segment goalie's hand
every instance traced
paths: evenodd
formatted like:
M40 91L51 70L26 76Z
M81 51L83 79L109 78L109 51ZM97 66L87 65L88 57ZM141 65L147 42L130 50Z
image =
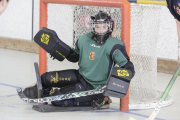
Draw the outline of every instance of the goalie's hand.
M54 60L56 58L57 60L62 61L69 55L71 48L69 46L59 39L55 31L42 27L35 36L34 39L35 42L47 52L51 54L50 55L53 57Z
M112 73L109 81L108 82L107 87L103 94L104 96L108 96L120 98L126 97L125 96L127 93L130 83L131 80L133 76L133 73L129 70L123 68L115 67L114 67L112 71Z

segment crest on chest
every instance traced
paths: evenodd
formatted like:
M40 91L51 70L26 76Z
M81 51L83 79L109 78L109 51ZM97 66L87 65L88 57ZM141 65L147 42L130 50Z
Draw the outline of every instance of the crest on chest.
M94 60L95 58L95 52L91 52L89 56L89 60Z

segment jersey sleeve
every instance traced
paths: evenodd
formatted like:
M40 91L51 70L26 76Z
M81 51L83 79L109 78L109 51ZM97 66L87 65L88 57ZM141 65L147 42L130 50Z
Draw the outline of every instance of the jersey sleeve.
M123 51L118 50L115 50L113 54L113 59L115 63L119 65L119 67L121 67L125 65L128 61L127 59L122 52Z
M176 4L179 2L180 4L180 0L166 0L167 7L172 15L173 15L176 20L180 21L180 10L177 10L177 8L180 9L180 5Z
M135 73L134 68L134 66L132 62L131 62L129 57L127 53L124 45L115 45L114 47L114 51L112 57L114 58L112 58L115 63L119 65L119 67L125 68L129 70L133 73L133 77Z

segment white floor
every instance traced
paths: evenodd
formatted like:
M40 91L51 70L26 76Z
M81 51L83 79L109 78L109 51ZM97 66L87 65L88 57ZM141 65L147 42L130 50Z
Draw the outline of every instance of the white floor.
M144 120L152 113L153 109L143 110L131 110L127 112L119 111L119 105L111 104L110 109L102 111L95 111L73 112L65 112L45 113L41 113L33 110L31 105L25 103L18 98L15 87L25 87L33 83L35 83L36 79L35 74L33 62L38 62L38 54L17 51L4 49L0 49L0 120L17 120L15 119L22 120L50 120L50 119L54 120L58 119L67 120L72 120L70 119L77 120L129 120L130 116L138 120ZM174 101L172 105L162 108L157 116L156 120L180 120L180 75L177 79L170 92L170 96ZM158 90L164 91L170 80L172 76L171 74L158 73Z

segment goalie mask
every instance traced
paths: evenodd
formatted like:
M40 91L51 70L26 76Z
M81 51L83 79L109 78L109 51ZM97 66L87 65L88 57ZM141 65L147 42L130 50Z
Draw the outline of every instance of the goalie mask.
M102 44L104 44L108 38L111 33L112 33L113 29L113 23L114 23L110 16L108 16L108 14L104 12L100 11L94 16L91 16L91 30L93 34L92 39L94 39L97 43Z

